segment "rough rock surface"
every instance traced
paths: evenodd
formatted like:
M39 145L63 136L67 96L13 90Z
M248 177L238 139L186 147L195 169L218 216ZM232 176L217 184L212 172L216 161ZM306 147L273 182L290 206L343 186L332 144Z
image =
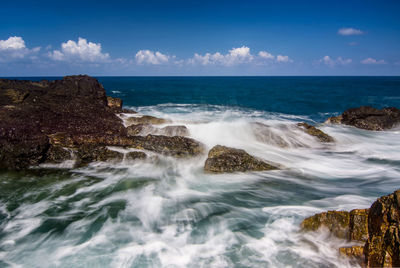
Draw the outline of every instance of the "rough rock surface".
M348 109L341 115L337 117L332 117L327 120L327 122L332 123L339 123L354 126L362 129L379 131L382 130L389 129L399 124L400 124L400 110L394 107L384 108L380 110L369 106L360 106L362 107Z
M334 235L340 238L346 239L349 241L358 241L365 242L364 246L360 246L344 247L339 249L340 254L356 258L361 266L370 267L400 267L400 190L396 190L393 194L381 197L376 201L372 205L369 209L357 209L349 212L343 211L331 211L320 213L305 219L301 224L301 228L306 231L314 231L322 227L326 228Z
M216 145L209 151L207 159L205 163L204 170L208 172L222 173L225 172L234 172L257 171L272 170L277 168L263 161L252 156L245 151L240 149L237 149L219 145Z
M297 126L306 133L317 138L319 141L328 143L333 142L334 142L334 139L329 135L317 128L304 122L300 122L302 123L298 123Z
M179 126L181 125L173 126L168 126L161 128L148 124L138 124L136 125L132 125L127 127L127 132L128 136L136 136L138 135L145 136L150 134L155 135L176 136L185 136L189 135L189 132L186 126Z
M83 145L78 148L77 153L77 165L80 166L85 165L91 162L98 161L120 160L124 159L123 158L123 154L119 152L115 151L109 149L104 146L92 145Z
M126 123L128 126L133 125L144 124L148 124L155 125L164 124L168 122L168 120L151 116L147 115L143 115L145 116L137 117L130 117L126 119Z
M48 136L58 132L66 132L72 134L80 134L91 135L97 133L104 133L110 135L126 135L126 131L121 121L107 104L107 99L104 88L96 79L86 76L69 76L57 81L46 81L38 82L0 79L0 168L17 169L39 164L46 159L46 153L50 147Z
M123 103L121 99L117 98L109 97L108 95L107 100L107 106L111 108L115 113L121 113L122 111L122 107Z

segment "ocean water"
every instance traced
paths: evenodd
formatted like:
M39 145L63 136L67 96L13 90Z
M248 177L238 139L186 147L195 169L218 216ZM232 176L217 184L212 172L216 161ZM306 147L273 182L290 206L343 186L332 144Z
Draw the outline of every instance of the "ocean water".
M326 210L346 210L369 207L376 198L400 188L400 127L382 132L365 131L346 126L322 124L329 116L341 114L346 108L368 105L378 107L393 106L400 107L400 77L133 77L98 77L110 96L123 98L125 106L144 114L170 119L169 125L186 125L191 137L201 142L209 149L218 144L244 149L251 154L282 165L282 170L262 172L213 175L202 172L206 154L190 159L176 159L171 157L159 156L140 161L102 162L71 170L61 166L0 173L0 267L353 267L357 265L339 255L338 247L352 244L330 236L325 230L315 233L302 233L298 227L304 218ZM297 129L294 124L303 121L312 123L335 138L335 144L322 144Z

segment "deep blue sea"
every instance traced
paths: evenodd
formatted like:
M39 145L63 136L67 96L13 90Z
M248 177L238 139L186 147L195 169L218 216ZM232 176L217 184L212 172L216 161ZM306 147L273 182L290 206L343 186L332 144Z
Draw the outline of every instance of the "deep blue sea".
M204 144L205 153L197 158L177 159L149 152L146 160L97 162L81 168L71 168L71 163L44 166L23 171L0 172L0 267L269 267L358 267L340 255L337 247L354 245L350 242L333 237L324 230L312 233L301 232L299 225L304 218L326 210L347 210L370 207L377 197L391 193L400 187L400 126L383 132L366 131L347 126L326 124L324 120L333 115L338 115L348 108L368 105L380 108L390 106L400 107L400 77L98 77L109 95L123 99L125 107L135 110L139 114L119 114L124 120L131 116L151 115L169 120L165 125L185 125L190 137ZM208 150L217 144L242 149L257 157L280 165L281 169L273 171L214 175L203 171ZM303 132L295 125L303 120L312 123L335 139L333 144L324 144ZM126 153L133 148L111 148ZM24 79L37 80L46 79L36 77Z

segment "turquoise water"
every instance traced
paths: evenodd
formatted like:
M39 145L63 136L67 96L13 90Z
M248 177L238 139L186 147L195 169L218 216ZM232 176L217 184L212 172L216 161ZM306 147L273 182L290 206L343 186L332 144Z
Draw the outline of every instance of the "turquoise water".
M396 77L244 77L203 78L99 77L109 95L123 98L125 105L142 113L170 119L172 123L187 126L191 137L204 143L208 149L217 144L241 148L258 157L281 164L284 168L278 171L213 175L204 173L202 169L207 155L191 159L176 159L162 156L152 157L144 161L96 163L84 168L68 170L61 166L0 173L0 267L351 267L351 263L339 256L337 248L349 243L332 237L323 231L316 233L299 233L299 224L306 217L328 209L348 209L369 207L376 198L400 188L400 128L382 132L369 132L349 127L320 124L329 116L338 114L347 108L361 105L386 106L400 106L400 78ZM335 145L322 144L293 127L299 121L313 122L336 139ZM277 137L283 139L288 146L280 147ZM256 122L268 125L259 129Z

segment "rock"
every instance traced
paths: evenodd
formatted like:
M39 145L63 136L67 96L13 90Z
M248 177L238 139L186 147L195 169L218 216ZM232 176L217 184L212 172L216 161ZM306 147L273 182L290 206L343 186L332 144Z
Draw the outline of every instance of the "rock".
M123 109L122 108L122 113L131 114L136 114L137 112L133 110L129 109L125 109L127 108Z
M347 257L351 259L351 260L350 264L359 266L363 266L364 261L365 263L364 250L364 246L360 245L356 246L346 247L340 247L339 250L340 255L344 256L342 257Z
M354 257L365 267L400 267L400 190L396 190L393 194L381 197L376 201L372 205L369 209L357 209L349 212L343 211L330 211L317 214L304 220L301 224L302 229L308 231L314 231L324 226L334 235L340 238L346 239L349 241L356 241L365 242L364 246L357 246L340 248L339 250L342 255Z
M177 157L195 156L203 153L204 149L203 145L197 141L186 137L176 136L171 137L159 135L148 135L146 136L138 136L132 137L133 144L130 146L139 149L143 149L153 151L162 154Z
M400 190L396 190L393 194L387 196L383 196L373 203L369 211L368 218L368 239L364 248L365 256L367 267L400 267Z
M82 145L77 151L77 166L82 166L94 161L102 161L117 160L121 161L123 158L123 154L119 152L115 151L109 149L104 146L92 145Z
M50 146L46 153L46 157L45 162L50 163L61 163L66 160L72 160L73 158L72 150L70 150L61 146L54 145L50 145Z
M354 126L361 129L372 130L378 131L392 128L400 123L400 110L394 107L384 108L380 110L369 106L360 106L362 107L349 109L344 112L341 116L328 118L328 122L335 123L342 123L342 124Z
M126 154L126 159L129 160L146 159L147 157L146 153L138 151L132 151L134 152L130 152Z
M175 136L186 136L189 134L188 129L184 126L168 126L161 128L159 128L149 124L139 124L137 125L132 125L127 127L127 132L128 136L135 136L140 135L145 136L150 134L154 135Z
M111 108L115 113L121 113L122 111L122 103L123 103L121 99L120 98L116 98L110 97L108 95L107 100L107 106Z
M283 138L279 134L275 133L273 127L269 126L262 123L256 122L251 124L251 128L257 140L265 143L274 145L285 148L289 147L289 143ZM295 139L294 141L293 139L293 143L296 143ZM286 129L284 130L288 131L290 130Z
M318 138L319 141L328 143L333 142L334 142L334 139L329 135L325 133L319 129L315 127L304 122L300 122L302 123L298 123L297 126L306 133L317 138Z
M150 124L155 125L164 124L168 122L168 121L164 119L151 116L147 115L145 115L141 117L130 117L126 119L126 122L128 126L132 125L143 124Z
M221 173L224 172L235 172L256 171L273 170L277 168L269 164L250 155L244 150L227 147L219 145L216 145L209 151L207 159L205 163L204 170L207 172Z
M104 88L96 79L86 76L67 76L61 80L36 82L16 80L0 79L0 168L19 169L45 162L47 151L50 147L51 135L59 133L67 133L72 136L95 136L104 135L126 137L126 130L121 120L108 105L107 99ZM52 142L56 144L56 137Z

